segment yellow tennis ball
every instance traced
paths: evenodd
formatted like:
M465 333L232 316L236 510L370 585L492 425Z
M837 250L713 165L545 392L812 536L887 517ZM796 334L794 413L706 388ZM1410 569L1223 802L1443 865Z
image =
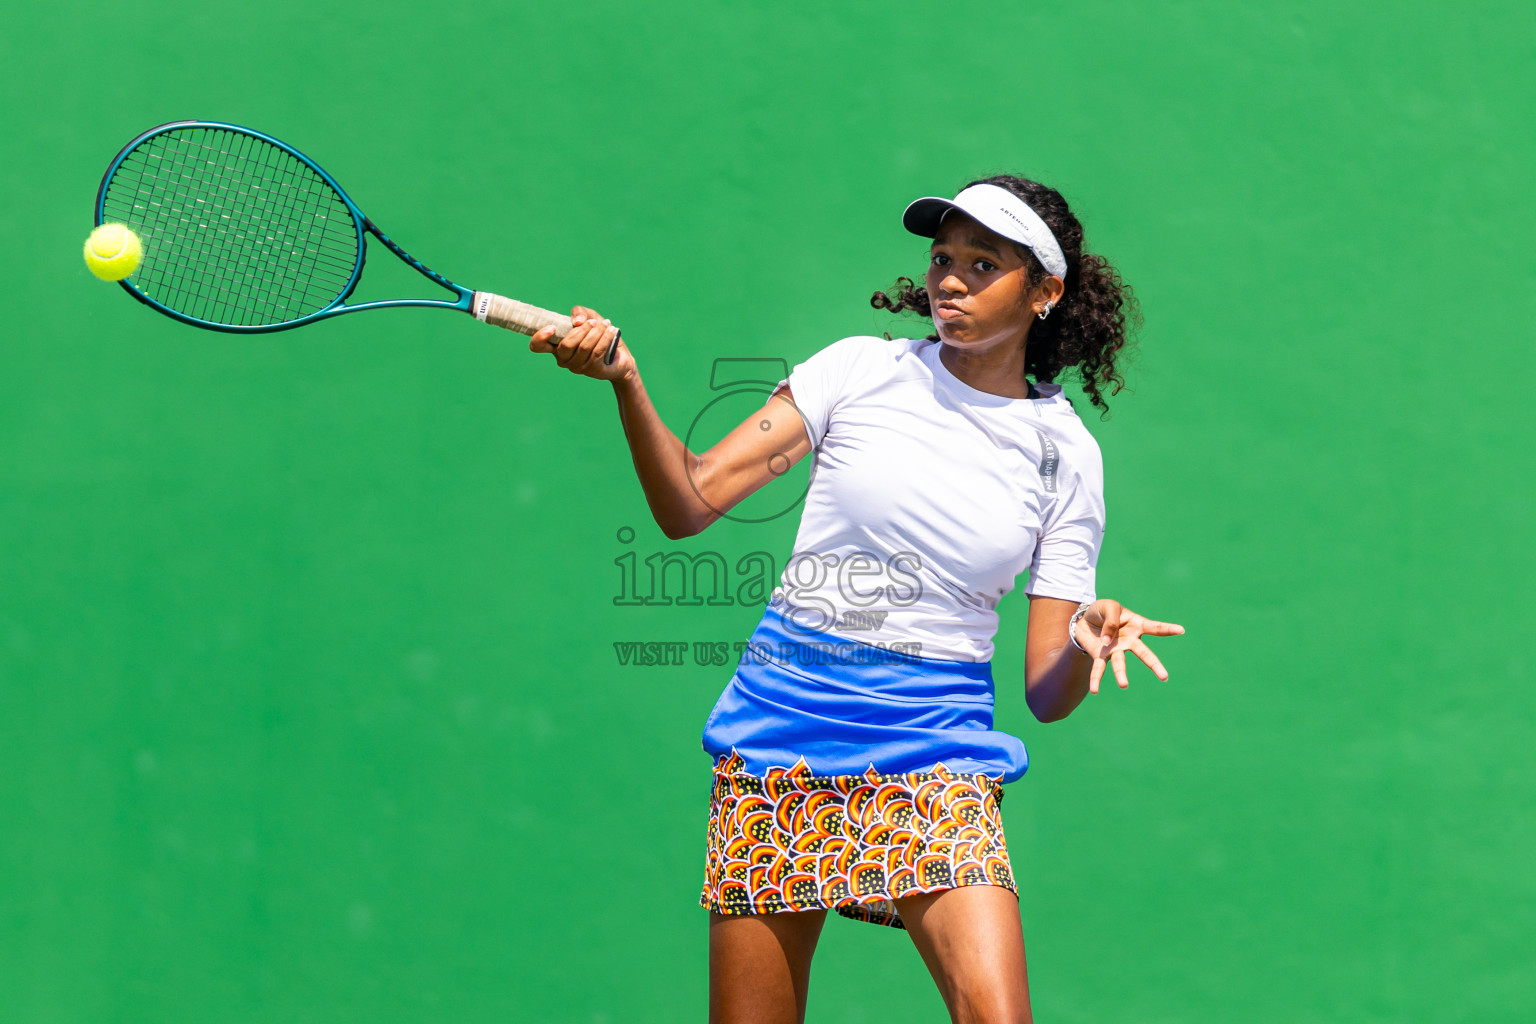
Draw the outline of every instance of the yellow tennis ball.
M121 281L135 272L141 262L142 248L140 238L123 224L107 223L95 228L85 243L84 254L87 266L94 275L105 281Z

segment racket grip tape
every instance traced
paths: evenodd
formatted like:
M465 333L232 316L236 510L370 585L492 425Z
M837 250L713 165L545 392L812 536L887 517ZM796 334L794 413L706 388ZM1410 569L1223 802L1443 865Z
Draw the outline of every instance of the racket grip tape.
M478 291L473 294L471 313L480 321L530 336L547 327L555 326L555 339L562 339L571 331L573 324L568 316L492 293ZM616 354L619 337L617 332L604 357L604 364L611 364Z

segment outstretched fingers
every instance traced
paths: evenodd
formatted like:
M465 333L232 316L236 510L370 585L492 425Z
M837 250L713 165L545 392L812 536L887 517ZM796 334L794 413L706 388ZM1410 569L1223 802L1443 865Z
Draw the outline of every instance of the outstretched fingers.
M1167 670L1147 645L1138 639L1128 648L1135 654L1152 670L1159 680L1165 681L1169 678Z
M1134 653L1161 680L1166 681L1170 676L1161 661L1142 640L1142 636L1175 636L1185 633L1185 627L1180 624L1147 619L1107 599L1103 602L1102 621L1097 638L1099 646L1094 654L1089 680L1089 693L1097 694L1107 665L1121 689L1128 688L1125 652Z
M1126 670L1125 657L1123 651L1117 650L1110 655L1110 662L1119 687L1123 689L1128 688L1129 682Z
M1089 680L1089 690L1090 694L1097 694L1099 691L1099 683L1104 671L1107 662L1101 658L1095 657L1092 663Z

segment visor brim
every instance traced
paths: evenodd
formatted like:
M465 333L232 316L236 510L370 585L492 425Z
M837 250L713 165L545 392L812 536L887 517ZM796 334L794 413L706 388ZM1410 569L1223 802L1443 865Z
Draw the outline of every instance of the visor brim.
M941 222L946 212L961 208L951 200L937 197L925 197L914 201L908 205L903 215L903 225L910 232L918 236L931 238L935 237Z

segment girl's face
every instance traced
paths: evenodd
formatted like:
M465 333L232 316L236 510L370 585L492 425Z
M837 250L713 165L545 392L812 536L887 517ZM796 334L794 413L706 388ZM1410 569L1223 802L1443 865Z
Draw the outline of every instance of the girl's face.
M933 241L925 282L935 326L942 341L960 348L975 350L1002 344L1021 345L1027 333L1031 317L1052 297L1059 297L1060 279L1049 276L1034 289L1029 286L1025 263L1012 242L956 210L945 217Z

